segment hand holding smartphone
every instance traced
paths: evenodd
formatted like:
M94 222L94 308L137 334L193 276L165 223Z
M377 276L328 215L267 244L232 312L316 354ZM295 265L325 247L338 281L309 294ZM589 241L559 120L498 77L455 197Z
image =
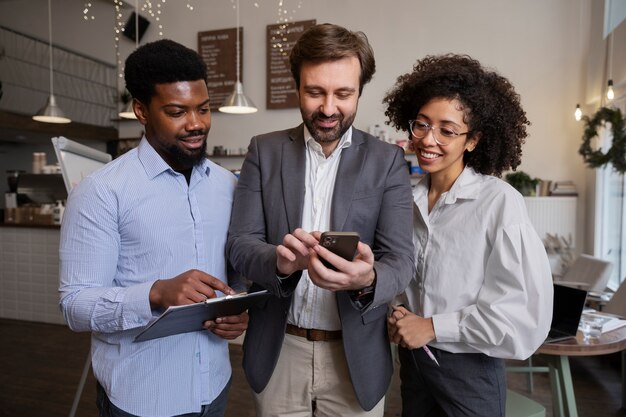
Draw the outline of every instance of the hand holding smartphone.
M337 255L349 261L353 261L357 250L357 246L361 236L356 232L344 232L326 231L328 232L323 232L320 238L320 245ZM329 269L337 270L338 269L320 256L320 261Z

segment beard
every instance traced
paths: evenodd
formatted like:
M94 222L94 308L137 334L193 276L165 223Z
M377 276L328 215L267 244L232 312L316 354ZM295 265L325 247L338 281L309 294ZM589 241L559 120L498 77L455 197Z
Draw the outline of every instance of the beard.
M309 116L305 115L301 109L303 121L309 131L316 142L321 143L328 143L338 141L346 132L350 128L354 121L356 113L350 113L347 117L340 113L337 113L331 116L327 116L318 111L313 113ZM315 123L316 120L337 120L338 122L333 128L322 128Z
M193 150L184 149L180 147L175 144L170 146L168 150L172 158L176 161L182 166L186 167L191 168L203 162L206 157L207 142L205 137L204 142L200 148ZM198 133L192 133L192 135L196 135Z

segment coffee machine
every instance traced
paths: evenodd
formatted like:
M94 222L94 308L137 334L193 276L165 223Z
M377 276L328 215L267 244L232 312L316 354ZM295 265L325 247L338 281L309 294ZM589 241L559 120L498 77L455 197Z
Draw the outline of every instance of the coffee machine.
M19 178L20 175L26 172L22 170L7 170L6 173L7 181L9 189L5 194L5 208L18 208L18 201L17 194Z
M53 211L54 204L67 199L67 192L61 174L31 174L24 171L10 170L7 175L9 190L5 195L4 224L13 224L48 225L56 224Z

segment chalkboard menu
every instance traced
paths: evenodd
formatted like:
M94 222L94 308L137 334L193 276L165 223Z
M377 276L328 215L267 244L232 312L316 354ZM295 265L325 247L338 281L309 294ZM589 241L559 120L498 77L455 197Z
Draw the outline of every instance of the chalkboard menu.
M303 32L307 29L316 24L315 20L304 21L270 25L267 26L267 58L266 105L267 109L281 109L298 107L298 103L296 87L291 74L289 62L289 55L293 46Z
M211 110L217 110L228 96L233 92L234 86L237 80L236 61L237 44L236 28L200 32L198 32L198 52L206 64L208 71L208 86ZM240 55L240 68L243 68L243 28L239 27L239 33Z

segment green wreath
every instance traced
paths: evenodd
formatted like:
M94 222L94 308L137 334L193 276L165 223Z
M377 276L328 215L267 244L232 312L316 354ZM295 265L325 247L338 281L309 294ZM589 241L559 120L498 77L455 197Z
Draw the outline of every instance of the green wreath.
M626 139L625 122L620 109L614 109L603 107L596 112L592 118L584 116L585 125L585 129L583 137L583 142L579 148L579 152L588 166L592 168L600 167L610 162L616 171L622 173L626 172ZM605 153L600 150L593 150L591 146L591 139L598 135L597 128L606 122L610 122L613 139L611 148Z

